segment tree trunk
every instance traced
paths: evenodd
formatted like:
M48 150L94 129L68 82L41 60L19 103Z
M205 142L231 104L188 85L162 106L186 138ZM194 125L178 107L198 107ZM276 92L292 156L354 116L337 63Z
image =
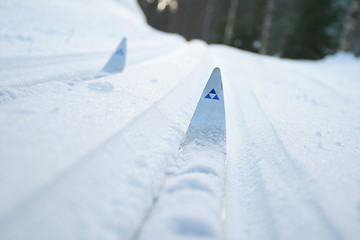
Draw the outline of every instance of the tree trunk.
M272 25L272 20L274 11L275 1L276 0L267 0L267 2L265 12L263 27L262 31L261 46L260 53L265 55L268 54L268 48L270 36Z
M360 0L350 0L348 11L346 19L344 23L344 27L343 34L340 45L340 50L347 52L349 52L353 51L356 35L357 30L358 18L360 10Z
M234 27L237 10L238 4L239 4L239 0L231 0L231 2L227 18L226 26L224 36L224 44L225 44L229 45L231 41L233 33L233 29Z
M288 3L286 11L285 23L283 31L281 35L279 49L278 53L280 58L283 58L287 42L291 27L292 23L291 18L292 20L292 15L294 11L294 0L289 0Z
M203 27L202 35L202 39L209 43L210 41L209 36L210 38L211 22L214 10L215 0L208 0L206 8L205 17Z

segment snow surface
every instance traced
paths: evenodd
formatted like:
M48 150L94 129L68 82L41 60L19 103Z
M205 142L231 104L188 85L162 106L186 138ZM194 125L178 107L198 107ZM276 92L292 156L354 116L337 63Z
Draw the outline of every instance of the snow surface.
M359 239L360 233L360 60L345 54L339 54L320 61L294 61L262 56L219 45L207 45L200 41L187 42L177 35L161 33L150 28L135 1L121 0L54 0L50 1L0 0L0 239L259 239ZM227 130L227 161L222 161L216 144L202 148L195 146L184 153L179 153L179 146L209 76L216 65L221 68L223 80ZM127 37L128 45L127 61L124 72L97 79L93 78L104 65L123 37Z

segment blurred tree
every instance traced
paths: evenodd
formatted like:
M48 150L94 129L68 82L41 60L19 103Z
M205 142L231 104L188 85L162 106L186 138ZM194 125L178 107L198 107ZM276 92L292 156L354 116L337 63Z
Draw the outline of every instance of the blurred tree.
M209 37L206 42L213 43L223 43L224 39L225 28L229 11L230 5L232 0L215 0L214 5L214 7L212 15Z
M202 39L209 43L225 43L245 50L283 57L290 58L317 59L329 54L335 53L339 48L343 49L352 44L352 49L360 55L360 33L359 28L360 24L359 10L354 6L354 2L359 3L360 0L241 0L138 0L151 26L164 31L179 33L189 40L195 38ZM346 10L348 8L348 16L344 22ZM344 34L341 36L342 28Z
M267 0L264 17L264 21L262 31L261 44L260 53L263 54L268 54L268 47L270 38L270 34L272 29L273 21L273 17L275 4L275 0Z
M282 28L281 26L282 31L280 34L280 38L279 45L277 49L277 53L279 57L283 57L288 38L292 24L292 17L294 10L294 0L289 0L286 2L285 9L286 9L284 13L278 16L283 16L282 19Z
M230 44L232 39L236 17L237 10L238 8L239 0L231 0L231 4L229 8L225 30L224 37L224 44Z
M240 0L236 19L234 26L233 35L230 44L236 47L249 51L258 52L261 46L261 35L264 16L264 11L266 4L266 0Z
M205 12L207 1L209 0L195 0L197 1L189 0L181 0L179 3L179 8L177 14L178 21L176 26L177 32L184 36L187 40L194 39L202 39L202 33L204 20L206 11Z
M156 27L156 28L164 31L173 32L174 30L174 19L170 11L166 8L163 9L161 4L159 5L160 2L155 0L141 0L143 1L139 1L139 3L143 10L145 15L146 15L149 25Z
M348 7L346 19L344 22L343 30L343 34L340 45L340 49L343 51L350 52L354 52L355 45L357 34L359 34L359 28L360 26L358 25L360 12L360 0L350 0L348 4Z
M355 55L359 57L360 55L360 15L358 18L357 24L357 28L354 46L354 51Z
M311 0L296 0L295 3L296 12L293 19L294 25L291 30L288 41L285 48L284 57L300 59L320 59L326 55L336 53L339 40L339 35L341 24L340 25L343 10L337 2L337 0L319 0L315 1Z
M211 21L213 16L215 4L215 0L208 0L208 2L206 8L205 17L203 27L202 35L202 39L207 40L205 41L209 42L210 33L211 29Z
M214 2L213 0L195 0L197 1L189 0L138 0L138 1L144 12L150 25L160 30L171 32L176 32L182 35L187 39L201 39L208 36L207 29L211 22L212 9L207 7L209 3ZM176 1L176 9L172 7Z

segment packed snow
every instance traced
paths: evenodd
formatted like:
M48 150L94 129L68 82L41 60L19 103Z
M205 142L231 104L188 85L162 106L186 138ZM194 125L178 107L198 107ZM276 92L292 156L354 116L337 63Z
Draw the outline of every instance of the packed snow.
M222 45L210 45L198 40L188 42L178 35L162 33L149 27L135 0L54 0L50 1L0 0L0 240L27 239L142 239L359 239L360 232L360 60L348 54L340 53L320 61L288 60L258 55ZM205 85L214 67L221 68L224 90L226 125L226 160L222 159L221 146L215 143L203 146L192 146L181 152L179 148ZM95 78L125 36L127 40L127 57L124 71L100 78Z

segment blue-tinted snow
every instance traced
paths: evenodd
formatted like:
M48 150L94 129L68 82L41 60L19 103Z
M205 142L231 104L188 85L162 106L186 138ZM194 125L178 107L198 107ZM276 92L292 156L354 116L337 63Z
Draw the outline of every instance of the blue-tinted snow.
M357 239L360 234L360 161L360 80L360 60L342 53L321 61L294 61L262 56L219 45L209 46L200 41L187 42L179 36L157 32L146 25L145 19L135 1L92 0L88 1L55 0L51 1L0 0L0 239L150 239L315 239ZM219 161L217 145L191 148L179 153L179 147L210 73L216 65L221 68L223 79L227 134L227 161ZM99 72L123 37L128 39L128 56L124 72L95 79L95 75Z

